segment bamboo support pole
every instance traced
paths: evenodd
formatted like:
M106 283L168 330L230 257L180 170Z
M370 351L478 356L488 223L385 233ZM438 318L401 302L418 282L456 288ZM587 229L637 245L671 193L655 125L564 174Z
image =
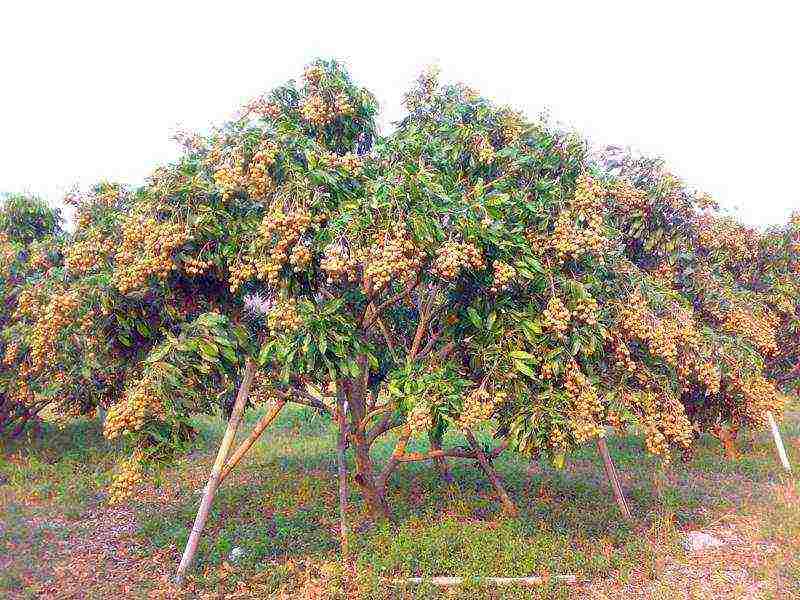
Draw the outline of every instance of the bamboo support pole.
M503 507L504 512L509 516L514 517L518 515L518 511L516 506L510 498L506 491L498 474L492 466L483 450L471 431L465 430L465 435L467 440L474 451L477 459L496 491Z
M614 464L610 456L604 435L601 435L597 440L598 449L603 459L606 474L613 491L616 502L619 508L626 520L632 521L632 516L626 500L624 496Z
M175 577L175 582L178 587L182 587L187 572L195 556L203 528L208 517L211 505L219 484L221 472L241 419L254 377L255 373L254 363L248 359L242 382L238 391L237 398L207 484L204 490L199 508Z
M287 401L280 398L274 405L269 412L260 419L254 427L247 439L242 442L225 464L218 480L220 485L262 434L265 430L274 420L285 406Z
M482 577L477 579L478 583L489 585L504 586L511 586L532 587L542 585L552 581L573 584L577 582L576 576L572 575L559 575L548 577ZM416 577L401 579L394 579L397 584L428 584L440 587L450 587L462 585L466 581L471 581L470 578L441 576L428 578Z
M770 426L771 431L778 455L784 469L789 473L791 473L791 466L789 462L787 453L777 424L771 411L767 411L766 415Z

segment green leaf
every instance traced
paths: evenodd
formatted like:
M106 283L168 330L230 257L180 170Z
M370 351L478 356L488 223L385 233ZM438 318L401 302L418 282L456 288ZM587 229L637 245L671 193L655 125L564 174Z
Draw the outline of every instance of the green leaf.
M482 321L481 317L477 311L472 307L467 307L467 313L470 320L476 328L482 328Z
M518 371L530 378L534 379L538 378L536 374L531 367L530 367L525 363L518 360L514 360L514 365L517 370Z

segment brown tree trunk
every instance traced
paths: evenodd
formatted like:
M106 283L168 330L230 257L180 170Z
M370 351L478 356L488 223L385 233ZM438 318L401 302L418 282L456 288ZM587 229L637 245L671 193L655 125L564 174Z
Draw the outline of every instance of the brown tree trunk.
M390 518L390 511L385 498L385 490L380 487L377 481L373 462L369 452L370 447L363 433L359 431L352 431L350 437L353 444L356 467L355 481L364 496L370 515L377 519Z

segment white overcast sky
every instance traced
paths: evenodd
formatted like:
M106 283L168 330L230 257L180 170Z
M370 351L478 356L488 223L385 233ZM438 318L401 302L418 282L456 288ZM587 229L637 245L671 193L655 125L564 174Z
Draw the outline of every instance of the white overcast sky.
M498 102L510 104L534 116L548 106L554 119L583 131L597 144L618 144L665 157L676 174L712 195L751 225L785 222L792 209L800 208L797 141L800 137L800 9L797 1L581 2L558 0L518 2L313 2L119 2L0 0L0 191L34 191L56 204L72 184L87 186L101 179L138 183L158 164L174 157L178 149L169 138L179 125L200 131L229 117L242 102L300 73L304 64L316 57L336 57L348 63L355 78L378 94L384 124L401 115L401 96L424 65L439 64L444 80L464 81Z

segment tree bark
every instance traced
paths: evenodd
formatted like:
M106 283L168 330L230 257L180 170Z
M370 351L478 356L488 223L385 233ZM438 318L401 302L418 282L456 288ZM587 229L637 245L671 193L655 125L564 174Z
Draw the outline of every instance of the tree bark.
M364 496L370 515L374 518L391 518L391 513L385 498L385 486L381 486L376 477L372 459L369 453L370 445L361 431L350 431L350 439L353 444L356 467L355 481Z
M348 476L346 458L345 454L347 443L347 423L346 418L347 406L347 402L340 402L339 407L338 421L339 429L339 437L337 447L337 459L338 465L339 487L340 527L340 531L342 558L344 563L348 568L352 567L350 560L347 519L348 489Z

